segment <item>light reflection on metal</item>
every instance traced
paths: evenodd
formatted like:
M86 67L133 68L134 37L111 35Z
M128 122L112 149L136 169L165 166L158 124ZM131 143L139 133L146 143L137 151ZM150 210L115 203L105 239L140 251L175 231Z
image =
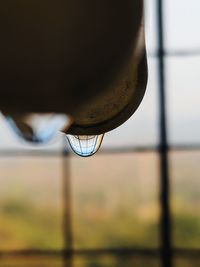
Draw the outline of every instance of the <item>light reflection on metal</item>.
M46 143L50 141L56 136L57 132L62 130L67 129L70 124L70 119L67 115L63 114L56 114L50 113L46 114L34 113L29 113L25 115L18 115L6 116L6 121L7 119L8 124L16 134L24 140L33 143L38 144L42 144Z

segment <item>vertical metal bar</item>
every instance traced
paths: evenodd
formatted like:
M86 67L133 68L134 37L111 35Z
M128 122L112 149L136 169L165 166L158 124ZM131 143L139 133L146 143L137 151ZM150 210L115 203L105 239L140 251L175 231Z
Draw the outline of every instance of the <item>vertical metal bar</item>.
M72 208L71 187L70 171L69 158L69 154L67 150L63 149L62 158L63 156L63 226L64 246L63 254L64 262L64 266L67 267L72 267L73 265L73 257L72 252L73 246L73 242L72 221Z
M159 117L160 137L160 161L161 195L160 197L161 205L161 251L162 267L172 267L172 259L171 236L171 226L170 203L170 190L169 171L168 150L167 127L166 101L165 90L165 68L164 37L164 32L163 21L164 23L163 14L163 0L157 0L157 20L158 42L158 79L159 85L159 111L160 119Z

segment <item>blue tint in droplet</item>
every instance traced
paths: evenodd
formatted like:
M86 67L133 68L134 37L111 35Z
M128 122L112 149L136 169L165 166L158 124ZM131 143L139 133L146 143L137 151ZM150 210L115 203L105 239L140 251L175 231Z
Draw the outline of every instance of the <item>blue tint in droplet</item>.
M67 138L69 142L70 146L75 153L80 156L84 157L88 157L94 155L99 149L101 145L103 140L104 134L100 134L102 135L67 135Z

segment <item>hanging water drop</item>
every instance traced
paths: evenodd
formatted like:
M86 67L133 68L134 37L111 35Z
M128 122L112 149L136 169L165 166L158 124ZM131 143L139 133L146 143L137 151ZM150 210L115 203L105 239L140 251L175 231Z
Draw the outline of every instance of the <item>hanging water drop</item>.
M67 138L69 142L70 146L75 153L80 156L84 157L88 157L94 155L99 149L101 145L103 140L104 134L100 134L102 135L67 135Z

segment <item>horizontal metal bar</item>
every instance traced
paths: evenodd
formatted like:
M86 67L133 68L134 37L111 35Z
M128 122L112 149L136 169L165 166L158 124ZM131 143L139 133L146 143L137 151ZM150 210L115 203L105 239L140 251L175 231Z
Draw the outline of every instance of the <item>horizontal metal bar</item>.
M22 157L26 156L35 157L60 157L64 156L69 155L69 153L68 151L56 150L35 150L27 149L29 150L11 149L7 149L9 150L3 149L5 150L0 150L0 157Z
M145 248L141 249L133 248L101 248L99 249L85 249L69 250L71 249L65 250L30 250L8 251L0 251L0 258L19 257L60 257L64 255L67 256L71 256L73 255L79 257L85 257L102 256L106 255L115 256L123 255L121 256L128 256L133 257L131 256L153 257L159 257L160 253L160 249L153 249ZM190 249L182 248L184 249L179 248L175 248L171 251L175 257L188 258L193 258L200 259L200 249Z
M9 149L7 150L3 149L5 150L0 150L0 157L21 157L25 156L42 157L63 157L61 156L73 157L74 155L71 151L65 150L61 151L51 150L31 150ZM124 147L108 148L104 148L99 151L97 155L107 154L134 153L157 152L160 150L159 146L131 146L129 147ZM167 147L168 151L200 151L200 144L182 144L178 145L172 145Z
M163 52L163 56L166 57L187 57L200 56L200 49L196 49L192 50L191 49L185 50L181 50L181 49L179 50L164 50ZM159 51L151 51L147 52L148 59L149 58L158 58L160 55Z
M152 152L156 152L160 151L161 148L158 146L132 146L132 147L114 148L106 148L102 149L97 153L99 154L103 154L120 153L132 153L136 152L137 153ZM167 150L170 151L200 151L200 144L181 144L179 145L175 145L167 146Z

